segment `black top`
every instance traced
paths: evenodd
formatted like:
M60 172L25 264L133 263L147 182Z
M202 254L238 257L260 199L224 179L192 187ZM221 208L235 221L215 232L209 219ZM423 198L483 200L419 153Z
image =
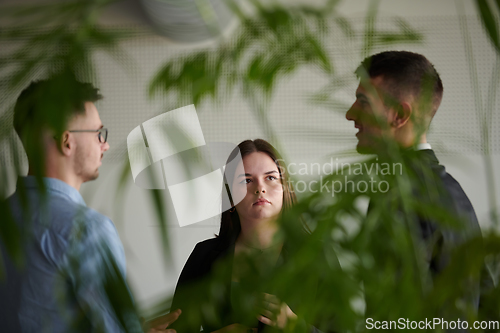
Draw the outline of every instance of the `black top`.
M235 242L226 243L219 238L213 238L198 243L189 257L182 271L177 284L171 308L173 310L179 308L184 311L177 321L171 327L177 329L178 332L199 332L201 326L205 332L211 332L237 322L252 327L263 328L263 324L258 322L255 314L245 316L235 310L231 301L233 263ZM250 277L255 280L263 277L256 274ZM284 249L281 254L279 261L283 260Z
M266 260L265 256L274 256L264 252L254 262L257 267L252 267L246 275L237 283L232 282L235 242L226 242L219 238L213 238L198 243L189 257L182 271L177 284L171 308L173 310L180 308L183 312L179 319L170 327L176 329L178 333L199 332L201 326L204 332L211 332L236 323L255 328L259 331L274 332L274 328L267 326L257 320L256 305L260 304L259 297L263 292L274 295L289 305L293 312L294 307L287 295L280 295L269 282L280 267L289 260L290 252L285 242L276 262L276 251L274 257L266 267L271 269L259 269L259 263ZM315 327L308 324L303 320L299 320L299 325L302 331L319 332ZM245 259L239 257L238 264ZM315 294L316 290L311 290L311 294Z

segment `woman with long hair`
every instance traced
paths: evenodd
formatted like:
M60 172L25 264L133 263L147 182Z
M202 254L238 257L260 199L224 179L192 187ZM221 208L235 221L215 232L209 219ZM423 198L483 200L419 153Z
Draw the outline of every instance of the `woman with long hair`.
M208 332L245 332L260 331L266 327L282 329L291 321L296 320L296 316L287 304L267 290L258 290L264 288L262 282L283 260L286 244L280 235L278 222L282 213L290 209L297 200L291 184L287 178L283 161L272 145L261 139L242 141L229 157L225 172L226 184L231 194L233 208L222 213L220 231L216 238L206 240L197 244L184 267L177 285L171 309L181 309L183 314L173 326L179 332L197 332L201 329ZM241 161L228 168L237 156L241 156Z

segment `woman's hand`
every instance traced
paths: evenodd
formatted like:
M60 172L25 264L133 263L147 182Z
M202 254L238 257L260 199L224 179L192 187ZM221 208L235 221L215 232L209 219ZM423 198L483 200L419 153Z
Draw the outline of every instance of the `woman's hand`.
M276 296L269 294L264 293L263 296L262 306L259 309L260 315L257 319L261 322L267 325L279 328L280 329L284 329L290 321L294 321L297 319L297 315L292 311L286 303L280 301Z
M177 332L173 329L167 329L169 325L176 321L180 315L182 311L178 309L174 311L167 314L154 319L143 324L143 330L148 333L174 333Z
M246 326L239 324L235 323L222 328L216 331L212 332L213 333L257 333L257 328L250 328Z

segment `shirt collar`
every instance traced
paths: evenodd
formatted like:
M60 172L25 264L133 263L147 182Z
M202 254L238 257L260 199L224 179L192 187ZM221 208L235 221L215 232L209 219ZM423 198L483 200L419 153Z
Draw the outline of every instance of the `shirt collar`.
M61 180L55 178L43 177L47 192L58 193L63 195L67 197L74 202L82 205L86 205L81 195L78 190ZM28 176L24 177L19 177L17 186L21 185L28 189L38 189L37 181L35 176Z
M428 143L419 143L415 148L416 151L423 150L431 150L432 148L430 144Z

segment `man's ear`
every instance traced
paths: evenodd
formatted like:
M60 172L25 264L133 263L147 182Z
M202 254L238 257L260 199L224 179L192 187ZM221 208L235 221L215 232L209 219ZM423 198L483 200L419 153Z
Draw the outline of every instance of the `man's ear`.
M393 108L394 112L392 122L391 121L391 126L397 129L398 129L402 127L407 124L407 123L410 119L412 115L413 109L411 104L407 102L404 101L399 103Z
M58 141L58 147L60 151L63 155L68 156L72 155L75 148L76 143L74 142L73 138L70 134L69 131L64 131L60 137Z

